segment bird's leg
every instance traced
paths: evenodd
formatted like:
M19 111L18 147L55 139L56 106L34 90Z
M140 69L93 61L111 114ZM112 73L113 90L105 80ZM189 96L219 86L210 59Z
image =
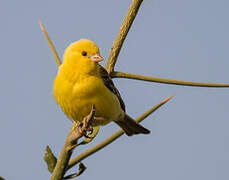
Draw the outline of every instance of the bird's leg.
M95 107L93 104L90 114L88 116L84 117L83 122L78 125L79 131L82 135L83 136L87 138L89 138L88 133L91 134L93 131L92 123L93 123L95 112Z

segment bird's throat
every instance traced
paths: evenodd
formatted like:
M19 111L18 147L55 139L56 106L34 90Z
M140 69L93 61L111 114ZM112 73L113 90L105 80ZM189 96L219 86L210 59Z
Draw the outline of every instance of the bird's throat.
M59 68L58 75L64 77L65 79L74 83L78 81L80 81L91 76L93 76L100 77L99 72L99 68L97 64L96 63L92 63L86 66L82 66L72 65L65 64L63 65Z

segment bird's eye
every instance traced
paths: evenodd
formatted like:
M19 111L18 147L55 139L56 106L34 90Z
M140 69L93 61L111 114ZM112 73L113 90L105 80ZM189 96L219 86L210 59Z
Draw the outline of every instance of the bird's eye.
M87 56L87 52L83 51L81 54L84 56Z

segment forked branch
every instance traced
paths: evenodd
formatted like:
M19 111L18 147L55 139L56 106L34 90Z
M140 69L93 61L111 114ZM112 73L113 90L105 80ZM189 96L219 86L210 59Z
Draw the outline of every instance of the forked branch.
M54 169L50 178L50 180L59 180L63 179L66 172L67 167L71 156L74 149L77 145L77 143L78 139L82 137L84 134L84 133L90 125L94 117L95 113L95 107L93 106L91 111L89 115L88 116L84 118L83 125L84 126L78 126L80 125L74 122L66 138L60 154Z
M105 67L112 78L124 78L141 80L153 82L170 84L190 86L215 87L229 87L229 84L204 83L174 80L170 79L159 78L147 76L133 74L120 72L114 72L114 68L120 51L131 26L136 16L140 6L143 0L133 0L127 12L122 24L109 52L108 58L106 62ZM106 146L111 143L122 135L123 135L123 131L121 129L100 143L89 149L71 160L70 159L73 149L80 144L77 144L77 140L82 136L82 132L77 128L74 122L72 127L68 134L61 152L50 179L53 180L59 180L63 179L66 172L68 170L78 163ZM56 51L54 46L49 37L44 27L40 21L40 26L43 33L48 43L49 47L56 62L57 66L61 66L61 61ZM144 113L135 120L138 122L140 122L164 104L171 99L171 96L158 104ZM72 178L77 176L81 174L86 168L81 164L79 171L77 173L64 177L67 178ZM89 142L90 140L84 141L81 145ZM98 128L95 132L95 134L98 132ZM51 169L52 172L52 166Z

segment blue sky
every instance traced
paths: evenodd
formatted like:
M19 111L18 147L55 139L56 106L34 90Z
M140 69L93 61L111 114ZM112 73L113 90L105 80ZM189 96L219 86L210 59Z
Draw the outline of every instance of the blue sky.
M57 70L56 66L39 26L38 21L42 21L56 46L58 52L61 57L68 44L81 38L87 38L93 40L99 45L102 57L106 58L113 40L116 35L131 0L108 1L104 0L92 1L74 0L60 1L46 0L34 1L24 0L18 1L0 1L0 20L1 24L0 35L1 62L0 81L1 86L0 91L0 140L1 144L0 157L0 175L7 179L48 179L50 175L43 160L45 146L49 144L56 155L59 154L68 130L71 124L55 103L51 94L52 82ZM123 136L111 145L83 161L88 168L79 179L129 179L136 180L140 178L163 180L200 180L204 179L213 180L227 180L229 176L229 123L228 118L229 112L228 89L187 87L168 85L121 79L115 79L115 83L126 103L128 114L135 117L168 96L174 95L174 98L142 123L146 127L151 130L151 134L131 137ZM115 69L121 71L168 78L193 81L228 83L229 51L229 24L228 20L229 12L229 2L225 0L195 0L189 1L173 0L144 0L122 49ZM102 128L97 138L90 144L75 152L74 156L92 146L117 130L117 126L112 123Z

